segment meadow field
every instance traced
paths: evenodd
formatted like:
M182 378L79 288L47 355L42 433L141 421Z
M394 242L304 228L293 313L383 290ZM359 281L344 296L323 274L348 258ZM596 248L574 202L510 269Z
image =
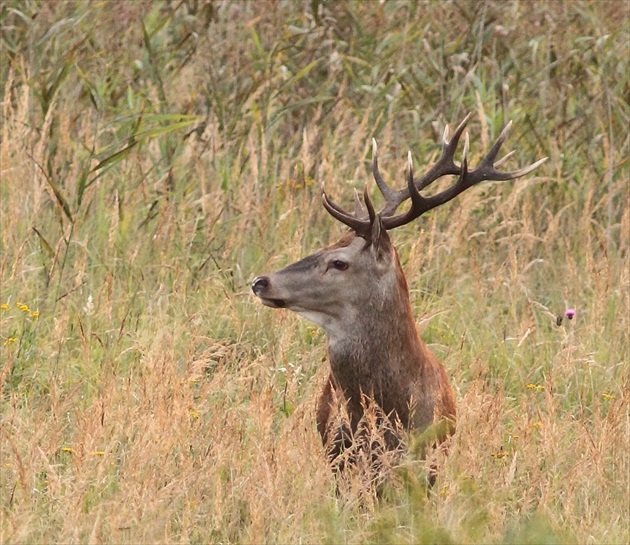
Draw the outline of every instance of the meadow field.
M630 542L630 175L630 4L620 1L383 1L265 0L81 1L5 0L0 7L1 46L0 251L0 543L539 544L625 544ZM474 166L510 119L514 123L504 151L517 151L505 166L510 170L550 157L536 172L516 181L484 184L391 235L401 255L421 336L444 362L458 398L458 427L447 456L433 455L441 470L435 488L425 491L423 462L407 457L397 479L377 502L338 496L315 426L315 403L328 372L324 333L291 313L264 308L250 291L251 279L301 258L344 233L321 206L321 184L340 205L352 207L353 190L370 180L371 138L378 140L381 173L397 187L404 185L406 151L411 150L418 173L438 158L443 127L456 125L471 111L469 160ZM574 308L575 318L558 319Z

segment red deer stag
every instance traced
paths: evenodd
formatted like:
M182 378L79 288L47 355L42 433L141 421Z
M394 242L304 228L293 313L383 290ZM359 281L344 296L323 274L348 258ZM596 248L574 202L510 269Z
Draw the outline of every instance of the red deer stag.
M323 192L323 205L332 216L351 229L337 242L277 272L256 278L252 283L253 291L267 307L290 309L326 331L331 371L317 406L317 427L332 464L339 470L344 464L342 453L351 447L365 431L364 425L368 407L375 408L382 438L381 450L390 453L400 448L403 430L422 432L434 423L447 422L447 426L438 426L438 443L454 432L456 411L454 396L443 366L419 337L411 308L407 284L398 256L387 231L406 224L432 209L444 204L469 188L485 180L511 180L528 174L544 162L546 158L519 170L504 173L495 169L513 153L494 163L511 124L506 126L493 146L476 168L469 170L467 161L468 137L466 133L461 165L455 165L454 154L469 118L468 114L449 140L447 126L444 132L441 157L422 178L414 179L410 152L408 158L406 189L394 190L385 183L379 171L376 143L373 139L372 174L387 204L376 214L366 188L363 195L365 209L355 194L356 211L352 215L337 205ZM450 187L430 196L424 196L419 192L443 176L458 176L457 181ZM406 212L396 214L397 208L408 199L412 202ZM339 412L345 413L346 423L340 423Z

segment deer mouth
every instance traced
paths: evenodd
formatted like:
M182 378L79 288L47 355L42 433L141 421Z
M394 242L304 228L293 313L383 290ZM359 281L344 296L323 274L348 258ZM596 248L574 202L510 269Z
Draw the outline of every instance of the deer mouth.
M259 296L261 300L264 305L273 308L284 308L286 305L286 301L282 299L278 299L261 297Z

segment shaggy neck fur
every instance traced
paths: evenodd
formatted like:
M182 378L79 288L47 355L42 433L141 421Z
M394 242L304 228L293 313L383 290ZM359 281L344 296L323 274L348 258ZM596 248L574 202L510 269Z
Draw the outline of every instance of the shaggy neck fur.
M372 398L390 418L398 418L406 429L410 424L410 411L412 404L418 408L429 405L433 406L432 399L413 399L414 387L422 380L428 361L427 350L418 336L409 300L407 284L396 255L395 266L388 283L388 288L370 295L369 313L356 319L350 326L353 332L340 338L329 337L329 353L333 378L338 389L342 391L347 403L348 411L354 427L362 415L362 395ZM433 417L432 410L423 419L429 423Z

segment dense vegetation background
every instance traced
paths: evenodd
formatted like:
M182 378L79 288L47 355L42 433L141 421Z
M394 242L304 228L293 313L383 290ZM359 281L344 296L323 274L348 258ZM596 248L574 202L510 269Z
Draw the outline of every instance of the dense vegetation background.
M629 543L629 270L630 222L628 161L630 12L626 1L400 1L7 1L1 5L0 298L0 470L0 538L3 543L317 543ZM327 372L322 332L289 313L262 308L247 286L253 276L280 267L337 238L343 229L320 206L321 183L339 203L351 204L352 190L369 179L370 139L378 139L382 171L395 184L404 184L405 153L411 148L417 171L437 158L443 126L457 123L471 110L471 163L479 159L508 120L515 122L505 151L517 150L507 167L523 166L547 155L550 160L524 180L483 185L395 234L422 335L444 362L458 394L459 426L435 489L427 495L411 472L378 503L368 504L337 496L314 426L314 404ZM575 319L556 322L568 307L576 310Z

